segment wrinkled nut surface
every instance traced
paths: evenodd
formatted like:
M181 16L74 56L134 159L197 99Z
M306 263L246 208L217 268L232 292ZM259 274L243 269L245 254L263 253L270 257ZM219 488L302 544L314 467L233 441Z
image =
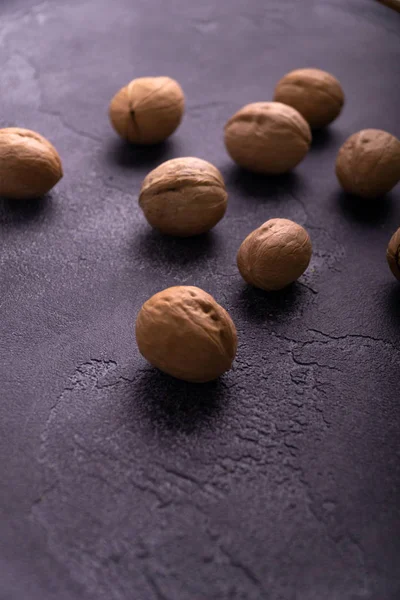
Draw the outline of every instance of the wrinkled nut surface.
M390 241L388 246L386 255L388 264L395 278L400 281L400 227L393 235Z
M42 196L51 190L63 175L61 160L54 146L45 138L36 132L21 128L6 128L0 130L0 196L15 199L24 199L37 198Z
M225 126L225 145L230 156L238 165L252 171L265 174L281 174L294 168L305 156L308 151L311 141L311 132L308 124L297 110L280 102L258 102L245 106L230 118Z
M356 133L349 137L339 150L336 161L336 175L341 185L346 192L368 199L378 197L390 191L400 180L400 141L394 136L382 130L368 129Z
M143 182L139 198L139 203L147 220L153 227L166 234L184 237L201 234L215 226L225 213L227 204L227 194L222 176L218 169L206 161L191 157L185 157L169 160L162 164L147 175Z
M177 378L192 382L206 382L215 379L230 369L236 354L237 344L236 328L227 312L215 301L213 297L197 287L185 286L176 286L164 290L156 294L144 303L138 315L136 323L136 338L140 352L151 364L164 372Z
M292 71L284 76L278 83L275 89L274 100L289 105L298 110L309 124L311 128L316 129L326 126L338 117L342 109L344 102L344 94L341 86L338 80L331 74L322 70L311 68L305 68Z
M184 95L181 87L176 81L168 77L145 77L132 80L129 84L121 89L113 98L109 107L109 117L116 132L123 138L133 143L145 145L159 143L169 137L176 129L180 123L184 112Z
M277 218L269 220L251 233L241 244L237 257L237 262L240 273L246 282L256 287L269 291L279 290L285 287L300 277L308 267L312 253L312 245L309 235L303 227L290 220Z

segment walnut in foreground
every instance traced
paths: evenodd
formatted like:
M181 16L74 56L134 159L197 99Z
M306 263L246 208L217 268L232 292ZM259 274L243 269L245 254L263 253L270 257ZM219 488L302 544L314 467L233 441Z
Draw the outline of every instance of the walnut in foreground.
M338 117L342 109L344 102L344 94L341 86L338 80L331 74L322 70L313 68L305 68L292 71L284 76L278 83L275 89L274 100L291 106L299 111L313 129L325 127Z
M231 368L237 350L237 336L235 327L228 313L215 301L213 297L197 287L185 286L176 286L164 290L156 294L144 303L138 315L136 323L136 338L140 352L151 364L164 372L177 378L191 382L206 382L215 379Z
M365 129L350 136L339 150L336 161L336 174L341 185L346 192L368 199L379 197L390 191L400 180L400 141L394 136L384 131L375 129Z
M388 246L386 255L388 264L395 278L400 281L400 227L393 235L390 241Z
M266 174L281 174L293 169L307 154L311 141L311 133L309 125L296 109L279 102L257 102L245 106L230 118L225 126L225 145L230 156L238 165L254 172Z
M275 218L268 221L252 232L241 244L237 257L237 262L240 273L246 282L256 287L269 291L279 290L285 287L300 277L308 267L312 253L312 245L309 235L303 227L291 220Z
M181 87L176 81L168 77L144 77L132 80L128 85L119 90L110 103L109 116L115 131L124 139L132 143L147 145L162 142L174 132L180 123L184 112L184 95Z
M208 162L197 158L189 157L168 160L148 174L143 182L139 198L139 203L148 222L162 233L171 235L184 237L196 235L206 232L216 225L225 213L227 204L227 194L222 176L218 169Z
M16 199L28 199L41 197L50 191L63 176L61 160L58 153L52 144L45 138L36 132L21 128L6 128L0 130L0 196Z

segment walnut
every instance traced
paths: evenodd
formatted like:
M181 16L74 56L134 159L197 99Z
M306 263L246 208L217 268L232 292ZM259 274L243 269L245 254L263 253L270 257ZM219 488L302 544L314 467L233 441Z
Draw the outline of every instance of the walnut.
M197 287L187 286L176 286L164 290L156 294L144 303L138 315L136 323L136 338L140 352L153 366L177 378L192 382L205 382L215 379L230 368L235 357L237 346L237 336L235 327L228 313L215 301L213 297Z
M237 262L240 273L246 282L267 291L280 290L300 277L309 265L312 253L312 247L310 237L304 228L291 220L276 218L268 221L252 232L241 244L237 257Z
M390 241L388 246L386 255L388 264L394 276L400 281L400 227L393 235Z
M341 111L344 103L344 94L341 86L339 82L334 76L327 72L313 68L305 68L292 71L284 76L278 83L275 89L274 100L291 106L299 111L313 129L324 127L337 118Z
M40 197L50 191L63 176L61 160L54 146L45 138L36 132L20 128L6 128L0 130L0 196L10 198L27 199Z
M139 203L148 221L153 227L166 234L184 237L203 233L215 226L225 213L227 204L227 194L222 176L218 169L208 162L197 158L186 157L173 159L165 162L148 174L143 182L139 198Z
M400 141L392 135L382 130L366 129L352 135L348 138L339 150L336 161L336 174L341 185L346 192L368 199L378 197L390 191L400 180Z
M133 143L146 145L160 143L170 136L176 129L180 123L184 112L184 94L179 84L174 80L168 77L144 77L133 80L113 97L109 109L109 117L114 128L121 137Z
M308 124L297 110L280 102L258 102L245 106L230 118L225 126L225 144L228 152L233 160L240 166L255 172L267 174L281 174L294 168L304 157L308 151L311 141L311 132Z

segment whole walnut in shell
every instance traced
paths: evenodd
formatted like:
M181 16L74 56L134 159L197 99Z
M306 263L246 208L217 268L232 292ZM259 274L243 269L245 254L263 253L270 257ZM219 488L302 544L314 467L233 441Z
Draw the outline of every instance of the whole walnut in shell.
M187 286L176 286L164 290L156 294L144 303L138 315L136 323L136 338L140 352L152 365L174 377L191 382L205 382L215 379L230 368L235 357L237 346L237 336L235 327L228 313L215 301L213 297L197 287Z
M400 141L394 136L384 131L375 129L365 129L350 136L339 150L336 161L336 174L341 185L346 192L368 199L378 197L390 191L400 180Z
M0 130L0 196L18 199L27 199L41 197L51 190L63 175L61 160L54 146L45 138L36 132L21 128L6 128Z
M285 287L300 277L308 267L312 253L312 245L309 235L303 227L293 221L286 219L275 218L266 222L247 236L241 245L237 257L237 262L240 273L246 282L254 286L268 291L279 290Z
M274 100L291 106L299 111L313 129L321 128L327 125L337 118L341 111L344 103L344 94L341 86L338 80L331 74L322 70L311 68L305 68L292 71L284 76L278 83L275 89Z
M201 159L190 157L171 159L163 163L147 175L142 184L139 199L139 203L147 220L153 227L166 234L184 237L203 233L215 226L225 213L227 204L227 194L222 176L218 169L208 162Z
M308 151L311 141L311 132L308 124L297 110L280 102L258 102L245 106L229 119L225 126L225 142L226 148L232 159L239 165L251 171L266 174L281 174L293 169L305 156Z
M180 123L184 112L184 95L181 87L176 81L168 77L144 77L132 80L129 84L121 89L112 99L109 109L109 117L116 132L123 138L133 143L146 145L160 143L170 136L176 129Z
M393 235L390 241L388 246L386 255L388 264L392 272L396 279L400 280L400 227Z

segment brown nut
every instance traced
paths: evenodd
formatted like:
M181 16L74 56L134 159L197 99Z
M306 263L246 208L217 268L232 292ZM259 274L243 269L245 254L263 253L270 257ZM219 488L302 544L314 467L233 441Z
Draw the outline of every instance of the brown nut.
M184 95L181 87L176 81L168 77L145 77L132 80L129 84L121 89L112 99L109 108L109 117L116 132L124 139L137 144L154 144L162 142L174 132L180 123L184 112Z
M230 156L240 166L255 172L266 174L281 174L294 168L305 156L308 151L311 141L311 132L308 124L298 111L287 105L276 102L258 102L245 106L230 118L225 126L225 145Z
M61 160L54 146L45 138L36 132L21 128L6 128L0 130L0 196L10 198L23 199L38 198L50 191L63 175Z
M230 368L235 357L237 346L237 338L236 329L228 313L215 301L213 297L197 287L187 286L176 286L164 290L156 294L144 303L138 315L136 323L136 338L140 352L153 366L177 378L192 382L206 382L215 379Z
M400 227L393 235L390 241L388 246L386 255L388 264L395 278L400 281Z
M309 235L303 227L291 220L276 218L266 222L247 236L241 245L237 257L237 262L240 273L246 282L257 287L268 291L279 290L285 287L300 277L309 265L312 253L312 245Z
M147 175L143 182L139 198L139 203L147 220L153 227L166 234L184 237L191 236L203 233L215 226L225 213L227 204L227 194L222 176L218 169L208 162L201 159L190 157L184 157L170 160L163 163Z
M341 185L346 192L368 199L378 197L390 191L400 180L400 141L392 135L382 130L366 129L354 134L348 138L339 150L336 161L336 175Z
M309 124L311 128L316 129L326 126L339 116L344 103L344 94L341 86L338 80L331 74L322 70L311 68L305 68L292 71L284 76L278 83L275 89L274 100L291 106L300 112Z

